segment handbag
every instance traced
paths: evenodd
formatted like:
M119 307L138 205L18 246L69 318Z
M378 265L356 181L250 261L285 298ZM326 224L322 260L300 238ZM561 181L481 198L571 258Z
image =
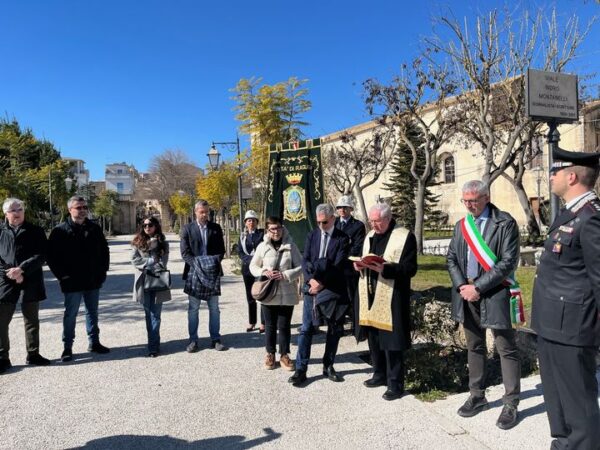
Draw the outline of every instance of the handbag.
M156 292L169 290L171 285L171 278L170 271L163 266L162 264L158 263L149 268L144 269L144 291L152 291Z
M279 283L278 282L279 280L270 279L263 275L264 276L257 277L253 284L251 288L251 295L254 300L259 301L267 301L272 299L276 295ZM278 270L282 255L283 252L278 252L276 261L273 270Z

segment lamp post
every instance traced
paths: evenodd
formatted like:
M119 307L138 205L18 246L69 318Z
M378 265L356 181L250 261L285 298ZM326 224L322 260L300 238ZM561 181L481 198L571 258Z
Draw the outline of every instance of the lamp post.
M243 215L242 192L242 186L240 154L240 149L239 136L236 136L236 141L232 142L215 142L213 141L210 149L207 155L209 159L210 167L216 170L218 167L220 155L216 147L217 145L226 147L231 151L237 150L238 164L238 174L237 178L238 192L239 220L239 231L242 232L243 228Z

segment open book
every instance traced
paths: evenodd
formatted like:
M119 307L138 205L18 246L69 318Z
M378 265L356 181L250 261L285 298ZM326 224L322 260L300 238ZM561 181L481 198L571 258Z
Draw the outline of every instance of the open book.
M385 259L382 257L375 254L367 254L362 257L354 256L350 256L349 259L360 264L367 265L369 265L373 263L385 263Z

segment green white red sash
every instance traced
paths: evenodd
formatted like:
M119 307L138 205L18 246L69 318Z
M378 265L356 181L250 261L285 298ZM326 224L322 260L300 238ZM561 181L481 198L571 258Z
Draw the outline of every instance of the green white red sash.
M461 228L462 234L469 248L479 263L486 272L492 269L499 260L484 240L478 228L475 223L474 217L470 214L461 220ZM503 281L504 285L509 287L510 293L510 311L511 321L513 325L519 325L525 323L525 317L520 286L513 274Z

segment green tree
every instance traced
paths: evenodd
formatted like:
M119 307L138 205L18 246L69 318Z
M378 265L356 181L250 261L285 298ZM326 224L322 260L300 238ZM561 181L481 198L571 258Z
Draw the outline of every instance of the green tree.
M95 201L93 213L102 219L102 229L109 234L112 234L112 218L118 211L118 193L114 191L106 190L99 194Z
M179 229L181 229L185 222L185 217L188 216L192 208L192 197L182 191L175 193L169 198L169 203L174 212L179 218Z
M268 174L269 145L288 141L297 140L303 137L301 128L309 124L300 118L311 108L311 102L306 97L309 91L304 86L308 80L291 77L286 81L280 82L272 85L262 84L262 78L253 78L247 79L241 79L232 90L235 94L232 98L235 102L236 119L241 122L240 133L250 135L251 145L250 152L245 153L246 158L243 162L245 169L245 174L249 177L262 212L265 203Z

